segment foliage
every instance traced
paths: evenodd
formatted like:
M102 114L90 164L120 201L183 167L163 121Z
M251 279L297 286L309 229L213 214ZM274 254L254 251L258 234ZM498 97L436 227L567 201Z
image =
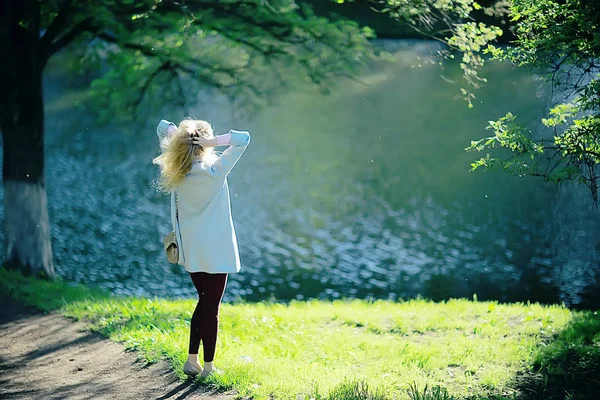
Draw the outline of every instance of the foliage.
M413 383L414 384L409 385L408 393L411 400L454 400L453 396L449 395L447 390L439 385L435 386L430 389L426 384L422 391L420 391L417 385Z
M6 295L20 300L26 304L46 312L56 310L69 304L76 303L82 301L98 301L111 296L108 292L98 289L70 283L60 278L55 280L51 281L25 276L15 270L10 270L6 268L0 268L0 292Z
M490 150L494 147L509 150L500 157L488 154L472 164L473 169L499 167L519 176L538 176L555 183L573 181L587 185L595 202L598 202L598 164L600 160L600 65L597 61L600 55L600 3L592 0L511 0L510 15L515 24L514 31L517 38L515 46L505 49L489 46L486 50L494 59L513 62L517 65L536 69L552 89L554 105L549 109L548 117L541 120L543 127L533 132L518 124L515 116L510 113L495 121L490 121L488 128L495 134L471 143L467 150Z
M334 85L338 76L353 78L362 67L378 56L368 39L375 37L371 29L343 19L332 20L315 15L307 4L293 0L229 0L223 1L189 0L180 2L172 0L112 0L73 2L56 0L42 3L42 26L47 29L43 39L49 56L77 39L81 45L75 47L81 56L71 66L76 72L91 66L104 66L104 72L92 85L101 119L128 119L158 102L145 100L159 98L161 104L175 104L186 111L190 105L211 97L210 87L234 101L254 109L291 87L306 87L308 82L327 92ZM461 54L466 85L462 90L462 95L472 106L473 92L486 80L478 75L484 61L480 51L501 34L500 28L476 22L472 14L498 12L501 8L484 9L473 0L369 0L372 6L396 20L405 22L424 35L447 43L452 51L439 51L443 57L454 58L455 51Z
M311 83L326 91L333 86L333 78L354 75L366 61L375 58L375 52L368 42L373 32L361 28L354 22L342 20L332 21L315 15L309 6L290 0L237 0L215 1L191 0L184 1L164 0L104 0L95 2L53 1L42 4L42 26L47 29L42 40L47 45L49 56L77 39L80 45L74 47L81 57L71 66L76 72L91 66L102 66L104 72L92 85L102 119L129 118L155 104L173 103L184 109L211 95L205 88L213 88L241 103L256 106L292 85ZM150 97L155 101L144 101Z
M329 392L326 396L322 396L317 390L311 398L315 400L387 400L388 398L381 389L372 389L367 382L358 380L345 380L340 383Z
M483 51L489 44L494 42L503 33L499 27L478 21L483 14L501 16L505 11L505 1L497 1L492 6L484 8L474 0L369 0L375 9L400 22L406 23L416 31L425 37L440 41L448 47L439 51L439 57L446 59L454 59L456 54L461 55L460 66L463 71L464 85L460 90L461 97L468 102L469 108L473 107L475 92L486 82L486 78L480 76L480 72L485 63ZM347 0L337 0L339 4Z
M223 304L217 362L226 373L203 382L221 389L235 389L242 396L306 399L383 399L446 400L454 398L485 399L509 399L525 390L542 388L520 384L516 377L530 375L534 384L562 376L575 383L583 371L593 371L600 327L596 313L571 311L564 307L455 300L438 303L418 299L404 302L374 301L294 302L283 304L265 302L250 304ZM181 367L185 361L190 317L195 305L193 300L144 299L91 292L85 287L26 278L16 272L0 270L0 290L42 309L57 309L63 314L84 321L88 326L137 351L149 363L162 358L169 359L175 371L183 377Z

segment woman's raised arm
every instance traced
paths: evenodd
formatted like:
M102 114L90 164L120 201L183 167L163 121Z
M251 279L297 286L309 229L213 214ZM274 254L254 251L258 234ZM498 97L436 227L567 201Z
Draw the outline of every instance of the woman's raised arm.
M246 149L250 142L250 134L246 131L241 131L231 130L228 134L222 135L217 137L219 146L225 145L229 146L212 166L213 170L220 175L226 175L231 171Z

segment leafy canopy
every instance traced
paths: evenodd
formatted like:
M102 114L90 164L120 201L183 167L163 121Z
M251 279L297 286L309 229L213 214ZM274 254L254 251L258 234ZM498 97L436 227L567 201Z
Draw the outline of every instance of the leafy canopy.
M77 39L79 56L72 67L78 70L94 65L105 66L106 73L94 82L92 87L100 104L99 109L105 119L117 117L130 118L144 105L150 107L152 102L143 103L148 97L160 98L163 103L174 103L184 107L197 101L197 93L204 88L214 88L226 95L251 105L257 105L294 83L309 83L327 91L335 77L354 76L365 62L377 56L368 41L373 31L346 20L332 21L315 15L309 6L290 0L179 0L121 0L81 1L67 0L42 2L42 25L46 30L42 39L48 57Z
M490 46L485 49L494 59L513 62L517 65L532 68L539 72L552 89L554 104L550 109L546 118L542 119L543 129L534 132L519 124L516 117L510 113L495 121L490 122L488 128L494 135L472 142L468 150L488 151L494 148L505 149L508 153L495 151L496 157L489 153L472 164L473 169L498 167L518 176L537 176L558 184L569 180L585 184L589 189L596 204L598 200L598 174L597 167L600 160L600 63L600 2L593 0L512 0L510 6L510 16L515 25L513 29L517 39L514 46L506 49Z
M43 38L46 58L78 39L82 45L74 47L81 53L72 67L77 70L93 65L103 65L107 72L92 85L103 118L129 118L141 108L149 108L152 102L143 102L149 98L160 98L163 103L179 104L184 110L188 104L196 104L199 90L211 88L251 107L260 105L291 86L304 87L308 83L325 91L329 90L340 76L353 78L362 67L378 56L368 40L374 37L373 31L354 22L317 16L308 5L292 0L82 0L55 0L42 3L42 26L47 28ZM483 8L474 0L369 0L372 7L398 21L406 23L424 35L448 44L449 48L439 54L452 59L457 51L461 56L466 85L461 90L463 96L472 107L473 92L486 80L478 75L484 63L481 50L502 33L499 28L476 22L472 14L498 12L495 8Z

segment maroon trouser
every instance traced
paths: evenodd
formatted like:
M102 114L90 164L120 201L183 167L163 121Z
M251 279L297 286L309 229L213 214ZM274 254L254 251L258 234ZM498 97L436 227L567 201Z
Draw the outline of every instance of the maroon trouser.
M218 328L220 303L224 292L227 280L227 273L211 274L203 272L190 273L193 283L198 293L199 299L194 312L192 316L190 328L189 354L197 354L199 349L200 342L202 341L203 347L203 357L205 362L213 362L216 347Z

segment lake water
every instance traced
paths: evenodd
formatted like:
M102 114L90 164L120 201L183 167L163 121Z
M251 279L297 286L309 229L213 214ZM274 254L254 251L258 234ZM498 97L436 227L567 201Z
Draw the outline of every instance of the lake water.
M488 66L483 74L490 78L471 109L455 97L459 90L460 68L426 63L436 46L420 41L390 41L396 62L376 67L358 83L345 80L331 96L293 92L281 98L278 105L264 110L251 119L242 119L225 103L203 102L193 110L194 116L210 120L221 133L233 127L252 131L253 143L230 177L232 204L243 267L242 273L230 278L225 300L293 299L357 297L406 298L420 295L437 300L456 297L518 301L564 302L571 305L599 306L597 273L600 259L600 220L585 189L566 185L559 190L534 178L517 179L498 172L469 172L469 162L478 156L464 151L470 140L484 136L486 123L510 110L535 131L548 106L548 91L532 73L497 64ZM169 226L168 197L151 189L158 170L151 162L158 150L154 126L161 117L177 121L184 115L175 108L163 115L153 115L145 126L95 126L85 115L85 78L73 80L55 64L46 76L47 154L46 174L56 271L69 281L100 285L117 293L130 293L144 296L191 297L195 293L186 271L165 261L161 241Z

